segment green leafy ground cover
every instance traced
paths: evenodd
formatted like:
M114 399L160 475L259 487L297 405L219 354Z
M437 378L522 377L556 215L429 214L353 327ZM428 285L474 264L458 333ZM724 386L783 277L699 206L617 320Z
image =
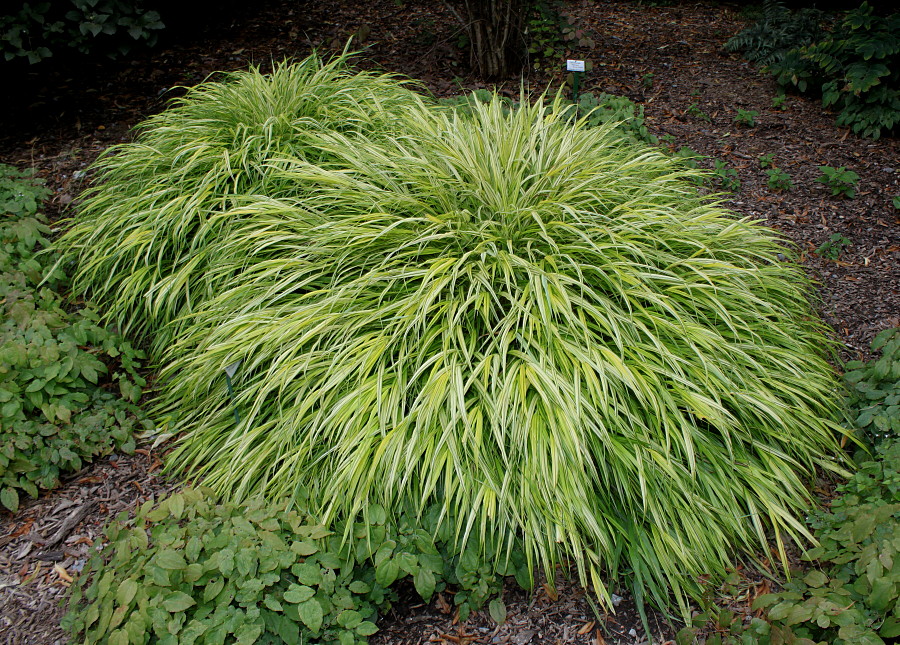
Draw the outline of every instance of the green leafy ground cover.
M25 174L7 166L0 166L0 331L0 501L8 510L17 510L22 492L36 498L40 490L55 488L65 473L76 471L95 457L116 449L128 452L134 448L133 432L138 425L135 416L144 380L137 371L142 354L126 341L99 324L99 314L86 308L71 312L59 292L66 286L66 274L53 267L57 257L48 248L51 231L38 208L49 192Z

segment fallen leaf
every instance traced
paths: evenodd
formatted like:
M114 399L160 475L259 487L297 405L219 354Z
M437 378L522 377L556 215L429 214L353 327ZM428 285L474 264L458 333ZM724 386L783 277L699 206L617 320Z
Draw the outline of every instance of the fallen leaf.
M577 632L578 635L583 635L587 633L592 630L595 624L595 621L590 621L581 627Z
M542 587L550 600L554 602L558 601L558 594L556 590L548 585L547 583L543 583Z
M73 577L69 575L65 568L59 564L55 564L53 569L61 579L69 583L74 581Z

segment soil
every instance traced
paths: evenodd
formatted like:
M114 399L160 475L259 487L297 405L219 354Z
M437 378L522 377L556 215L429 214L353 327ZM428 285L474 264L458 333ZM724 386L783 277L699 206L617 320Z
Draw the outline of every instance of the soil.
M647 126L658 136L670 135L672 148L686 147L724 161L736 170L742 186L726 203L738 214L760 220L784 234L799 249L804 266L819 285L819 310L842 344L842 359L867 357L870 340L879 330L900 325L900 213L890 202L900 191L900 145L896 139L863 140L837 125L816 99L788 95L785 111L773 108L776 85L736 55L725 53L721 45L744 25L737 7L696 1L660 6L605 0L571 2L567 11L594 42L590 48L567 52L568 57L592 60L593 68L582 81L582 90L624 95L644 105ZM351 34L365 50L359 66L388 70L418 79L437 97L486 86L517 97L521 87L538 92L560 84L564 71L536 71L489 86L469 73L466 52L458 47L460 27L447 4L428 0L310 3L272 0L254 3L222 19L127 60L102 62L73 59L16 70L0 113L0 162L34 168L55 194L46 209L53 219L71 214L66 210L85 186L85 169L109 145L128 140L132 126L165 107L167 99L220 71L237 70L253 64L266 68L273 60L341 50ZM68 641L59 624L61 599L108 519L175 486L158 475L163 446L130 456L112 455L69 477L63 487L26 504L15 514L0 513L0 643L51 645ZM480 611L463 624L455 620L451 599L443 594L425 605L410 591L380 623L373 645L590 643L601 645L672 642L676 629L654 614L647 636L626 593L615 614L596 613L584 591L560 574L556 592L543 585L530 595L511 586L503 593L509 616L502 626ZM834 198L817 179L821 165L844 166L861 176L855 199ZM770 190L757 160L768 153L791 178L795 188L781 193ZM739 594L730 594L732 607L749 614L749 601L769 587L761 577L746 575ZM847 240L836 259L816 251L836 233ZM733 122L738 109L758 111L756 127L742 127ZM693 102L709 119L687 111Z

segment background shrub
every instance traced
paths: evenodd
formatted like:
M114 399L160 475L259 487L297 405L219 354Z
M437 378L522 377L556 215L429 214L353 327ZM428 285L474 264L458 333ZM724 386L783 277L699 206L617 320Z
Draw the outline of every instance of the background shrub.
M900 121L900 65L897 58L900 53L900 12L884 16L875 14L871 6L864 2L858 9L848 12L829 34L811 44L791 50L782 59L769 64L769 69L780 85L796 87L801 92L821 93L823 105L838 110L837 124L849 127L862 136L875 138L893 132Z
M725 49L732 52L742 52L746 59L762 66L770 65L782 59L788 51L810 44L820 39L824 33L823 25L826 21L826 15L817 9L805 8L793 11L777 0L765 0L762 6L761 14L753 24L745 28L726 42Z
M159 13L139 0L69 0L62 2L23 2L18 10L8 7L5 14L0 14L0 50L7 61L22 57L33 64L53 55L54 51L102 52L112 57L129 52L135 44L151 46L156 42L158 31L164 28Z
M69 313L61 296L54 289L65 285L65 274L52 267L56 256L46 251L50 231L37 207L48 192L25 173L0 165L0 331L0 503L8 509L17 510L20 490L36 498L39 490L57 487L61 474L78 470L95 456L119 449L129 452L134 446L135 406L145 382L136 371L141 354L128 343L98 324L99 317L88 308ZM105 386L116 384L122 397L113 394Z

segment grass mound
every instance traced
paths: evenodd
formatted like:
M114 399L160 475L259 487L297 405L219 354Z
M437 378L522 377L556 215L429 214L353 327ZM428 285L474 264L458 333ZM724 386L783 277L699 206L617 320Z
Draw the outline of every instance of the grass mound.
M106 258L87 257L81 285L104 292L116 317L148 307L147 332L156 333L161 321L180 315L177 336L167 327L156 347L162 368L160 408L184 434L169 462L229 498L292 497L328 517L354 517L375 503L399 513L439 503L461 546L502 538L544 569L569 560L607 601L607 586L623 572L640 603L649 597L661 606L699 596L699 577L724 571L735 549L749 551L765 546L767 534L807 535L797 517L810 503L804 483L817 467L835 469L839 382L825 359L828 343L808 304L809 283L798 266L777 259L785 250L773 231L734 217L697 193L684 179L695 172L659 152L625 143L612 127L577 128L560 103L525 105L510 113L494 99L461 118L410 100L399 113L403 127L363 138L358 129L317 129L314 157L292 141L279 143L250 192L236 189L199 233L185 238L184 227L156 227L154 247L203 268L202 288L173 289L183 270L161 272L155 255L137 252L127 236L98 221L117 195L135 193L139 184L107 172L68 243ZM196 180L160 178L185 204L196 198ZM236 424L223 369L241 362L234 378ZM114 291L100 267L129 268ZM134 209L130 220L150 227L148 210ZM178 307L154 304L173 291L182 299ZM143 136L164 137L163 128L150 124Z

